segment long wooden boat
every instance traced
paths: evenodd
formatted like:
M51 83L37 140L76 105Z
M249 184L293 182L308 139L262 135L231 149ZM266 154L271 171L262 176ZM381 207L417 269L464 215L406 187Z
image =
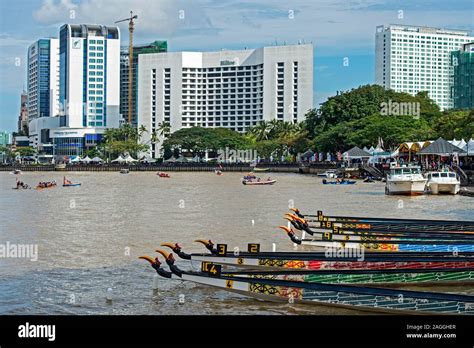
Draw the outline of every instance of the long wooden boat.
M358 270L354 269L348 270L316 270L284 271L278 270L264 271L260 270L246 271L233 271L221 272L224 274L247 277L275 279L296 280L307 282L341 284L352 284L394 286L410 285L425 286L435 286L439 285L448 286L464 286L474 284L474 269L438 268L428 268L424 269L384 269Z
M261 278L257 277L240 276L233 274L223 274L215 267L207 272L190 272L181 270L175 265L171 253L165 259L171 272L162 269L160 260L145 256L139 258L147 260L160 276L167 278L192 281L196 283L208 285L264 300L277 301L309 303L327 306L333 306L366 311L431 314L474 314L474 296L445 293L441 293L349 285L345 284L332 284L294 280Z
M300 217L294 214L288 213L285 215L285 219L292 222L292 224L297 224L301 229L310 228L317 228L334 230L338 229L343 230L350 230L371 233L375 231L379 233L404 234L423 235L423 233L427 234L446 235L461 235L474 236L474 229L466 222L458 224L453 223L449 224L443 224L436 222L429 224L400 223L396 222L387 223L383 222L353 222L317 220L312 220Z
M338 216L324 215L322 211L318 211L317 214L302 214L298 208L290 208L299 217L305 219L314 217L319 221L344 222L377 224L402 225L412 225L419 229L428 226L436 226L445 230L450 227L470 231L474 231L474 221L461 221L449 220L427 219L416 219L398 218L362 217Z
M253 170L253 172L265 172L269 171L269 168L260 168L254 167Z
M272 185L276 183L278 181L274 179L272 180L261 181L249 180L244 180L246 179L242 180L242 183L245 185L251 186L252 185L256 186L263 185Z
M163 243L161 245L169 248L182 259L203 262L240 267L240 268L265 269L273 270L278 269L299 270L303 269L314 270L324 269L328 270L377 269L431 269L435 268L444 269L468 269L474 266L474 253L460 253L456 255L447 252L425 253L408 252L392 253L369 252L357 253L352 250L336 250L332 253L324 252L243 252L236 253L230 252L225 252L220 255L218 250L211 241L199 240L211 253L207 254L197 253L188 254L184 252L179 244ZM225 244L218 244L219 249L226 250Z
M55 188L57 185L56 183L52 182L46 182L47 186L43 186L39 185L36 186L36 190L40 190L47 189Z
M343 181L326 181L326 179L323 179L322 183L325 185L351 185L356 184L356 181L345 180Z
M309 234L312 238L297 238L292 230L284 226L279 227L285 230L292 241L297 244L325 247L331 246L331 242L339 242L341 246L349 248L365 248L394 251L402 250L413 251L441 250L454 251L474 251L474 234L470 231L462 230L451 223L451 227L446 229L447 225L436 224L428 230L425 224L423 229L416 230L398 223L393 226L384 225L376 227L372 224L355 222L347 223L332 221L317 221L311 224L305 219L293 214L286 214L285 218L297 229ZM467 224L462 224L464 229Z
M337 248L360 249L365 249L384 252L398 252L402 251L417 252L450 252L454 254L461 252L474 252L474 244L468 240L459 240L419 239L405 239L381 238L377 239L369 236L360 236L338 235L329 234L322 237L304 238L297 237L293 230L284 226L279 227L284 229L292 242L299 245L312 246L322 248Z

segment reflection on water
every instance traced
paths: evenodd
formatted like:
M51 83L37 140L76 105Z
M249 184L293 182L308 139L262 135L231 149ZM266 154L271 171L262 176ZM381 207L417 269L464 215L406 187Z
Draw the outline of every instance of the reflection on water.
M266 303L200 285L160 279L158 291L154 294L151 288L154 272L145 262L136 259L143 254L154 256L154 250L163 242L181 242L185 251L203 252L203 247L191 241L198 238L204 238L242 248L251 242L261 243L262 250L271 250L272 243L277 243L277 250L293 250L286 234L276 227L284 222L282 216L292 204L306 213L321 210L328 214L450 219L469 219L473 215L472 198L459 196L431 196L409 197L385 196L383 183L359 183L348 186L322 185L318 177L293 174L263 174L279 180L274 186L245 186L240 183L241 173L224 173L223 177L210 173L172 173L172 179L160 178L152 173L131 173L127 175L116 173L69 173L72 180L83 183L80 187L14 191L15 176L0 172L0 243L38 244L38 262L21 259L0 259L0 313L29 314L243 314L314 313L318 314L341 313L339 309L310 306ZM43 180L62 182L62 174L53 172L22 174L22 180L32 186ZM105 302L106 289L113 288L114 301L110 305ZM185 305L179 305L179 294L185 295ZM179 261L182 268L192 267L189 263Z

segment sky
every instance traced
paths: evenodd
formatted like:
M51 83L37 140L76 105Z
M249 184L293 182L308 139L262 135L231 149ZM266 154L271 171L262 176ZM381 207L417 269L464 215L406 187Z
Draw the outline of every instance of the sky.
M167 39L169 51L211 51L215 50L253 48L278 44L312 43L314 47L314 106L316 107L338 91L349 90L365 84L374 83L374 64L375 28L379 25L398 24L430 26L474 31L474 1L469 0L304 0L77 0L0 0L0 130L15 131L20 108L20 93L26 86L26 56L28 46L38 39L45 37L57 37L60 26L65 23L98 24L113 25L116 20L128 17L131 9L138 15L133 41L138 44ZM120 23L122 45L128 45L128 23Z

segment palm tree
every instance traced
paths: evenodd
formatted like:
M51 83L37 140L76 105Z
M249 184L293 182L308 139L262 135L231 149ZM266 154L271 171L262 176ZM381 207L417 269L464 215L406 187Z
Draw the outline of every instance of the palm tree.
M171 124L168 122L164 121L159 123L158 124L157 130L159 131L159 135L162 137L170 133L171 129Z
M271 127L269 122L265 121L260 121L260 122L249 130L250 135L254 135L257 141L268 140L269 134L271 130Z
M138 135L140 139L143 134L144 133L148 132L148 131L145 125L142 124L138 129Z
M151 134L150 143L154 144L160 141L159 140L159 139L157 131L155 129L153 130L152 130Z

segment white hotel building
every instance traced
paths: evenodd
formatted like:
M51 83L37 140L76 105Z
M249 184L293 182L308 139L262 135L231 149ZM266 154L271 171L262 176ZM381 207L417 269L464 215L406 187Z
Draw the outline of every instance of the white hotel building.
M451 96L451 91L453 70L450 60L451 52L461 49L463 44L474 41L474 38L469 36L469 31L455 30L415 26L399 25L382 26L376 27L376 38L375 53L376 57L375 68L376 83L390 89L400 92L405 92L414 95L420 91L428 91L430 98L434 100L441 109L448 109L453 107L453 100Z
M303 121L307 111L313 107L313 46L310 44L267 47L246 50L209 52L182 52L139 55L138 88L138 125L145 125L149 131L144 134L143 142L148 144L151 131L158 128L159 122L170 122L172 131L195 126L228 128L242 133L262 120L268 121L273 119L295 122ZM151 144L150 148L152 157L159 157L159 146Z

